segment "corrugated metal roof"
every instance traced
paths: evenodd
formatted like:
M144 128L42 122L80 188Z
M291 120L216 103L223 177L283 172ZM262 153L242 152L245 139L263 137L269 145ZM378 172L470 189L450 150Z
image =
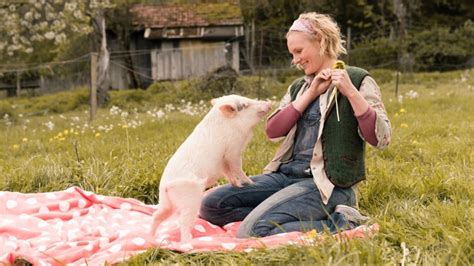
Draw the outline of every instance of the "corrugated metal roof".
M174 4L152 5L143 5L145 4L134 5L131 10L133 17L132 22L135 27L157 28L180 27L210 26L231 25L243 25L243 19L241 10L239 5L234 3L203 3L199 4Z

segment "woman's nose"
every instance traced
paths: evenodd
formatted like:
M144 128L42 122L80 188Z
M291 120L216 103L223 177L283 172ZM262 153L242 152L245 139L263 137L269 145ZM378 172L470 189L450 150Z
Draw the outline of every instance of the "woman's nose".
M295 65L299 63L299 58L295 57L293 57L292 62L291 61L292 65Z

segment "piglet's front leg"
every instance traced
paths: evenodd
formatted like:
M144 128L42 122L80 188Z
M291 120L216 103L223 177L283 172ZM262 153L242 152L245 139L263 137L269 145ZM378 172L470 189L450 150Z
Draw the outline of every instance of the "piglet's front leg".
M254 182L243 172L242 167L242 162L241 158L237 158L237 159L232 161L228 161L226 164L228 169L229 174L233 180L236 180L237 185L235 185L240 187L243 184L250 184Z
M224 166L224 175L227 179L231 185L238 187L241 187L242 185L240 181L240 178L234 174L230 167L229 163L227 161Z

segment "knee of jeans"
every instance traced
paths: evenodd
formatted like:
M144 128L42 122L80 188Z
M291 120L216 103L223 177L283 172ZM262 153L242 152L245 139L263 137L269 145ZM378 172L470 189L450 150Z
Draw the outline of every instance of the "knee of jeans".
M277 226L265 220L261 220L252 225L242 223L238 231L237 232L237 237L240 238L259 237L263 237L267 236L272 235L271 231L274 231L277 227Z

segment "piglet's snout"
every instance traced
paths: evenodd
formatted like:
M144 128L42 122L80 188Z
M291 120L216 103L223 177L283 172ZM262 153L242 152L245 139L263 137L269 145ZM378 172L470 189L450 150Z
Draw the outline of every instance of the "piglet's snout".
M270 111L272 107L272 105L270 101L261 101L260 104L260 110L259 112L262 116L268 114Z

